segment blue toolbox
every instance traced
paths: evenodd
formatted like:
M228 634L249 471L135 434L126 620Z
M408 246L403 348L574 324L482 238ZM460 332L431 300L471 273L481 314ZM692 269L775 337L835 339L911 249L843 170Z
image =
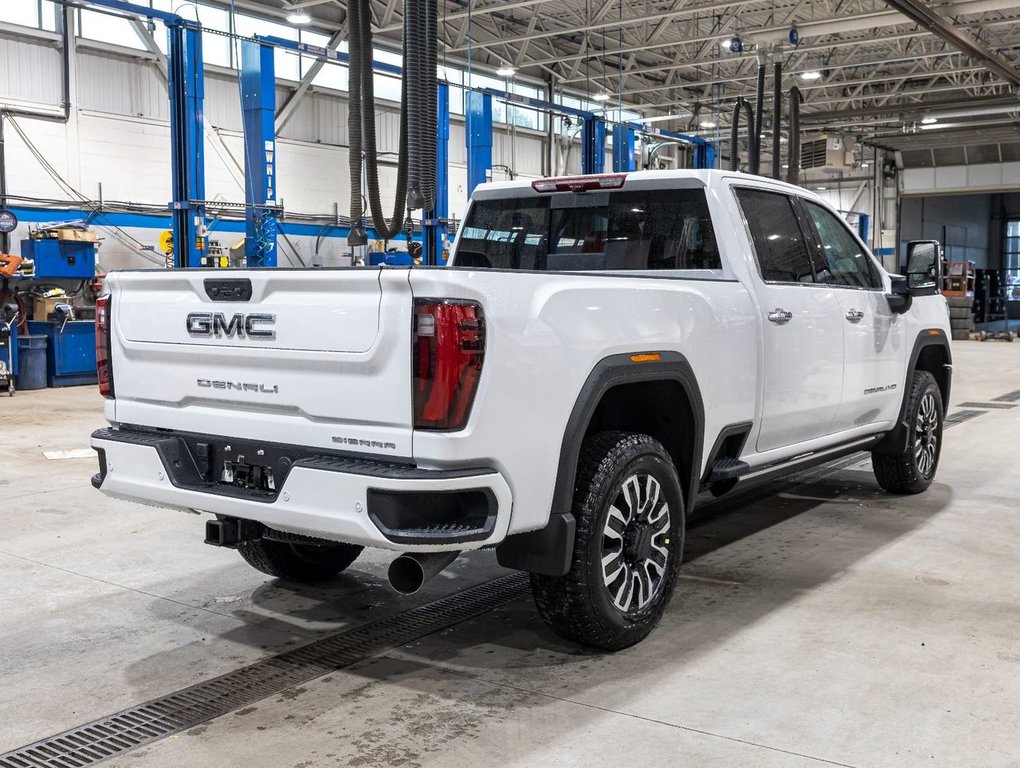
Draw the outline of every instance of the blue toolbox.
M93 320L70 320L65 322L37 321L30 321L28 325L30 334L42 334L48 338L47 351L48 382L50 387L72 386L97 383L95 325Z
M35 279L90 279L95 276L96 262L96 243L87 241L48 239L26 239L21 241L21 257L35 261Z

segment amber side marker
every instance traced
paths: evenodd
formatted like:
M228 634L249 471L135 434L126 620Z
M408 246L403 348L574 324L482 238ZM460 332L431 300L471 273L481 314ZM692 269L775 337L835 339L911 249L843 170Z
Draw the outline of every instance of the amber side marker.
M631 362L638 363L655 362L661 360L661 354L657 353L645 353L641 354L636 354L630 355Z
M930 336L937 336L941 334L941 331L934 329L930 329L928 332Z

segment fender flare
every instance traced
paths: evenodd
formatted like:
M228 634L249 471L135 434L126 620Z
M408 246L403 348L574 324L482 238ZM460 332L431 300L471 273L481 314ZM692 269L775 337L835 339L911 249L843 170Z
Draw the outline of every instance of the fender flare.
M576 522L572 513L577 467L583 440L596 409L608 391L619 385L659 381L673 381L682 385L690 406L694 423L694 441L689 471L686 477L681 477L686 491L685 504L689 513L700 486L700 465L703 452L705 415L703 398L693 369L682 354L670 351L658 353L661 357L656 361L636 363L629 354L612 355L599 361L589 375L576 400L563 433L549 522L545 528L511 536L497 547L497 559L502 566L560 577L568 572L573 551Z
M937 346L943 348L946 354L949 371L943 404L944 410L948 410L948 401L951 390L952 353L950 344L944 330L937 328L924 328L916 337L906 370L902 401L896 424L874 448L873 452L883 454L897 454L906 449L909 433L909 426L906 422L906 411L911 381L921 354L928 347Z

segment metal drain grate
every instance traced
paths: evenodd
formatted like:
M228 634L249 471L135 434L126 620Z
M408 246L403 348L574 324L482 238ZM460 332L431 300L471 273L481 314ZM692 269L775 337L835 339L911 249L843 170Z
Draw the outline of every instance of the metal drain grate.
M1015 390L1015 391L993 398L994 401L999 402L1020 402L1020 390Z
M971 408L994 409L1009 409L1017 407L1017 403L1001 401L1003 402L966 402L961 404L960 407Z
M528 578L524 573L514 573L385 619L330 636L285 653L192 686L0 755L0 768L83 768L210 720L337 669L348 666L391 648L402 645L477 616L529 593Z
M944 421L944 427L948 427L959 424L984 413L983 411L971 410L961 410L952 412Z

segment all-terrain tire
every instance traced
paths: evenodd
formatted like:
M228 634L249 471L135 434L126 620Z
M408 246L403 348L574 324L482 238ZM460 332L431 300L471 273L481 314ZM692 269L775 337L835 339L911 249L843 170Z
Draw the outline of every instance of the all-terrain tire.
M531 574L531 584L539 614L560 636L587 646L613 651L633 645L647 636L658 623L674 592L682 559L685 525L683 493L671 456L658 441L647 435L622 432L603 432L589 437L583 444L577 471L573 509L577 527L570 571L563 577Z
M310 583L330 580L351 565L363 550L362 546L344 543L321 545L297 543L260 538L252 541L245 541L238 544L238 551L249 565L268 575L295 582Z
M914 494L922 492L929 487L937 471L942 444L944 408L940 391L933 375L926 371L915 371L912 377L904 419L908 427L908 437L905 448L897 454L886 454L872 453L873 470L879 485L888 492L900 494Z

